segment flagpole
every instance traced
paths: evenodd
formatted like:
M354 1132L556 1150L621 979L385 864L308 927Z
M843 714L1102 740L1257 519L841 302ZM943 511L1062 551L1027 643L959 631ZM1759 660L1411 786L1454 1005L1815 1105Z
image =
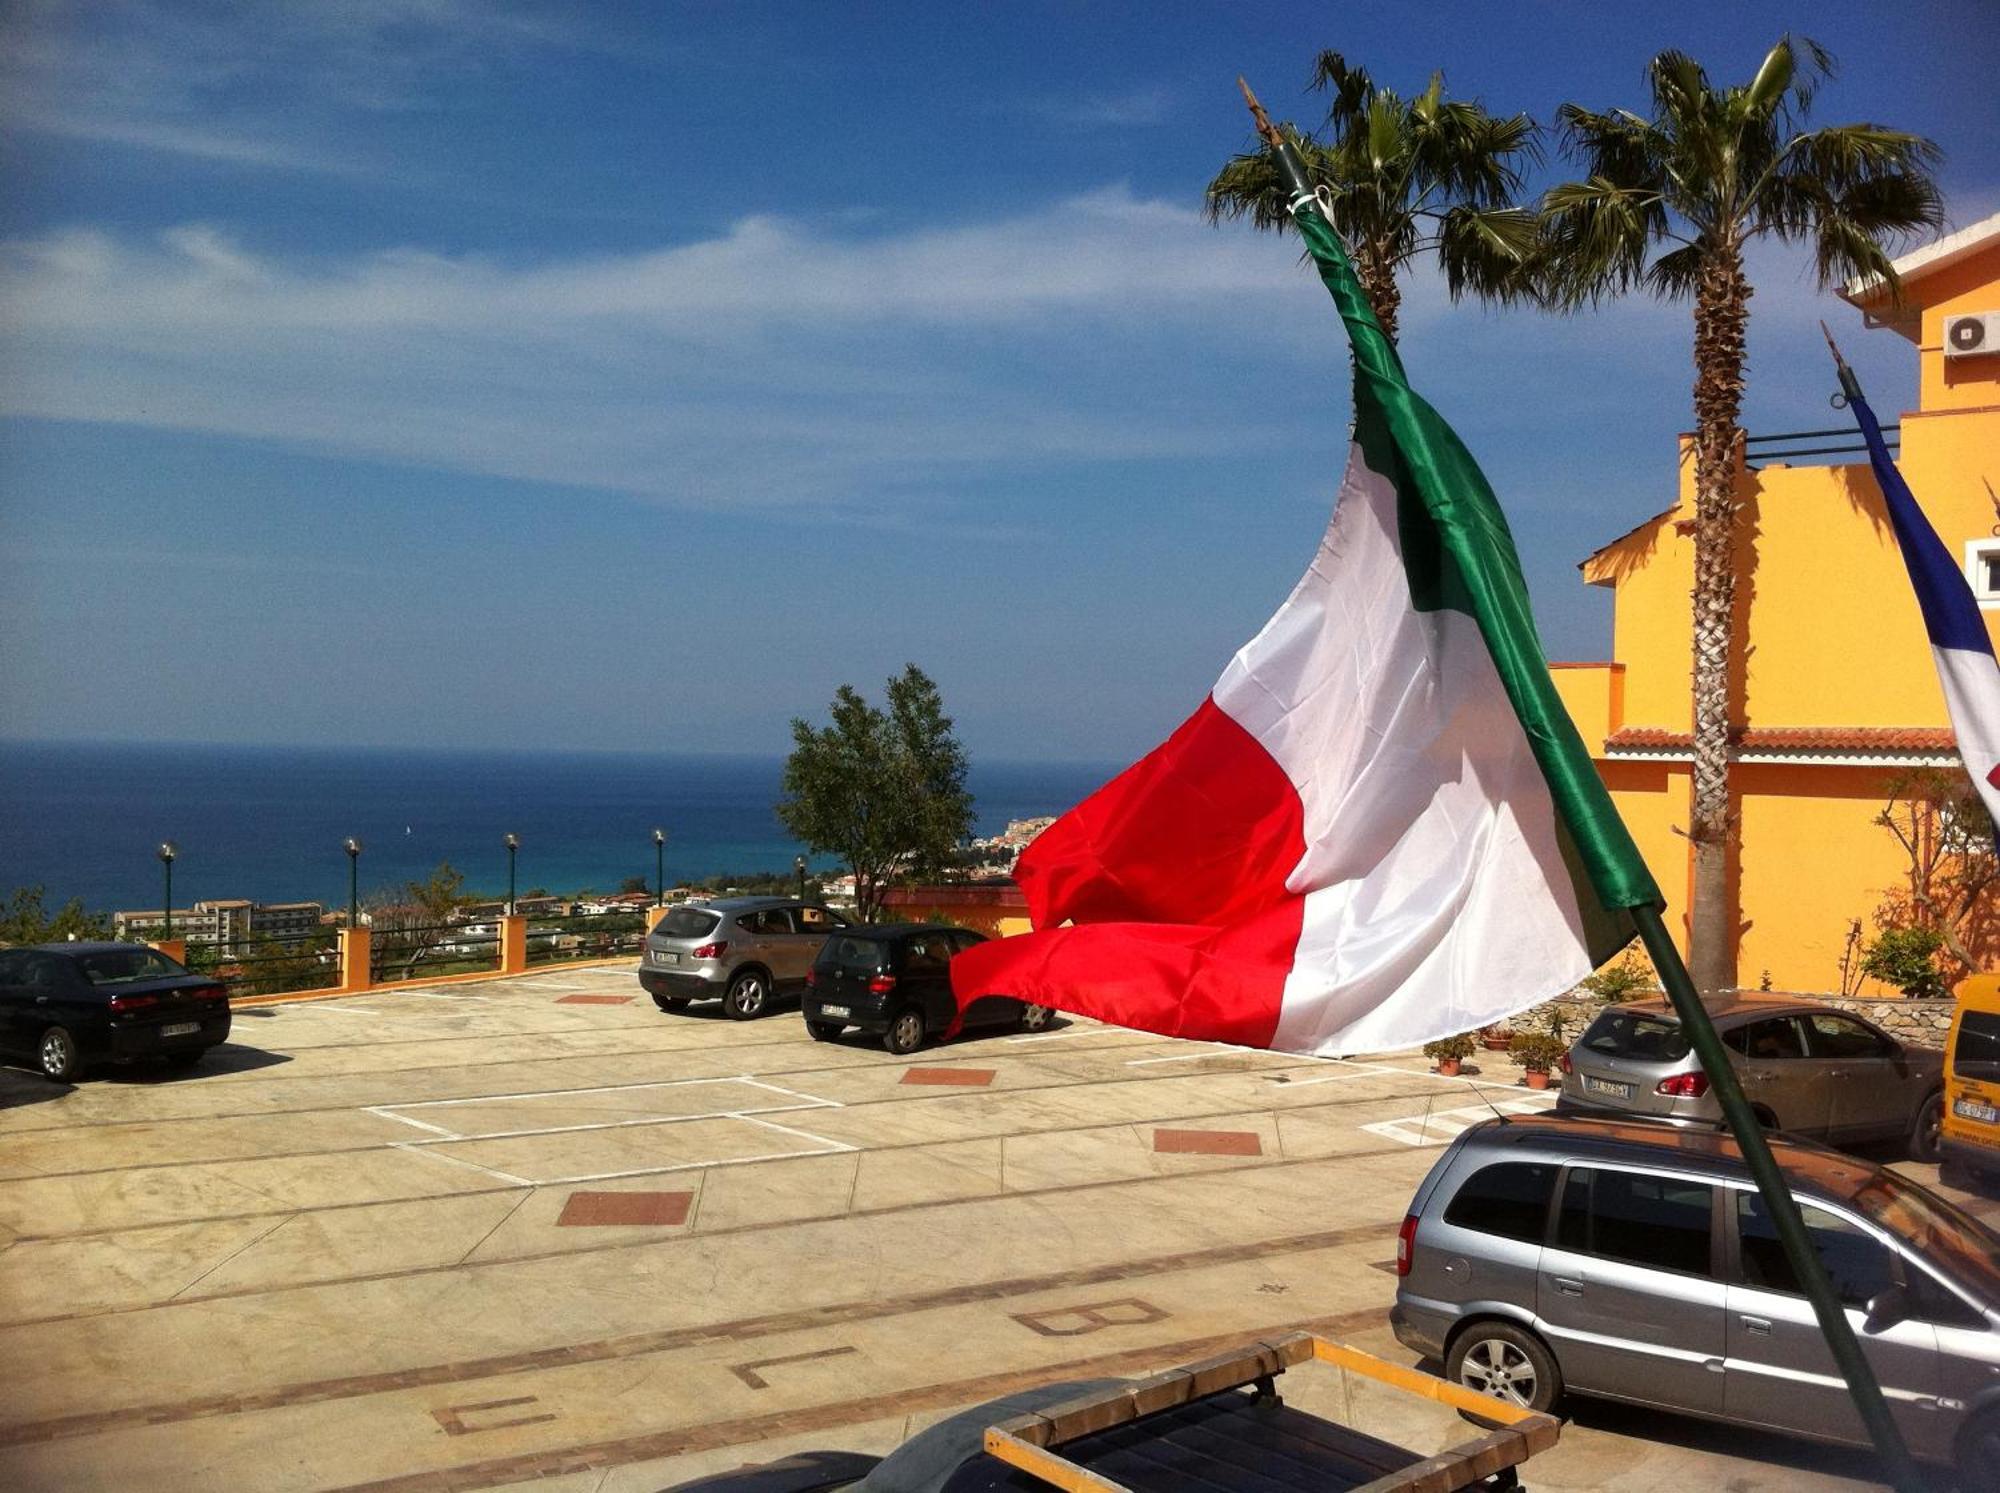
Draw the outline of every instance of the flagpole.
M1901 1493L1924 1493L1930 1486L1914 1462L1839 1299L1808 1236L1800 1209L1772 1154L1761 1125L1746 1099L1734 1069L1657 907L1631 909L1642 940L1694 1050L1772 1220L1794 1276L1804 1290L1865 1427L1894 1486Z
M1898 1493L1928 1493L1930 1485L1915 1464L1831 1282L1809 1239L1800 1209L1778 1165L1658 907L1648 905L1628 909L1713 1091L1753 1180L1769 1212L1795 1279L1802 1287L1868 1433ZM1238 80L1261 137L1267 142L1290 182L1294 214L1316 200L1310 180L1294 147L1271 122L1246 81Z

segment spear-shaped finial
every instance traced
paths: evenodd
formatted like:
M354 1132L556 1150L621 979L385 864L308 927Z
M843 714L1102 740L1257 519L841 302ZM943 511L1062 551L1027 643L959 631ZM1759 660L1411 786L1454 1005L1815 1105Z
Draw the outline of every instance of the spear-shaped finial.
M1295 197L1312 198L1313 191L1302 162L1293 146L1273 124L1246 80L1239 75L1239 85L1255 122L1257 131L1275 154L1290 183Z
M1256 125L1257 132L1274 149L1281 148L1283 143L1281 136L1245 79L1239 74L1239 85Z
M1845 361L1823 318L1819 324L1835 362L1843 394L1849 401L1863 397L1857 378Z

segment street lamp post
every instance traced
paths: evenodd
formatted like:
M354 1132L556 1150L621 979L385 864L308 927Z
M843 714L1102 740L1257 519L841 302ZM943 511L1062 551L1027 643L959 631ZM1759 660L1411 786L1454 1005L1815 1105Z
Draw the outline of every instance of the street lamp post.
M172 939L172 866L178 850L172 841L162 841L155 852L163 865L164 879L162 941Z
M806 898L806 878L807 862L803 854L795 857L794 867L798 883L798 899L802 901Z
M364 847L358 838L350 836L344 842L344 849L350 860L350 894L348 927L352 929L358 927L358 859Z
M667 837L663 829L657 827L652 830L652 837L656 850L656 906L664 905L664 848Z
M519 846L518 836L510 832L503 838L508 855L508 892L506 910L509 916L515 915L516 909L516 857Z

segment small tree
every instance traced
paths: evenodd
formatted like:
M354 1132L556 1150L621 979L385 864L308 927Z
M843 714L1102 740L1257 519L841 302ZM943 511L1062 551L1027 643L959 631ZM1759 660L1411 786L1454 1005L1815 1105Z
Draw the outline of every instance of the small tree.
M830 724L820 729L800 718L791 722L795 746L783 769L784 798L776 806L777 816L789 832L813 852L839 856L855 877L857 913L870 921L880 912L883 894L894 876L935 874L971 832L973 799L964 787L968 764L935 684L913 663L886 684L886 711L873 707L851 686L841 685L832 703Z
M1941 997L1949 992L1936 958L1943 942L1935 930L1919 927L1888 928L1868 946L1862 962L1863 973L1894 987L1907 997Z
M102 916L86 912L80 900L73 898L51 913L44 910L45 888L40 885L17 887L4 904L0 904L0 946L33 944L71 939L102 939L110 936L106 921Z
M1908 860L1904 884L1889 891L1875 917L1884 930L1921 929L1935 936L1935 945L1961 972L1979 967L1979 954L1990 951L2000 911L1994 891L2000 884L2000 857L1996 857L1992 822L1977 791L1963 769L1918 768L1899 773L1890 780L1887 802L1873 821L1896 839Z
M364 905L370 916L372 978L410 979L425 956L445 941L448 930L443 926L452 913L466 901L463 876L445 861L426 880L372 895Z
M651 884L646 876L640 875L626 877L621 882L619 889L621 894L644 893L652 890Z

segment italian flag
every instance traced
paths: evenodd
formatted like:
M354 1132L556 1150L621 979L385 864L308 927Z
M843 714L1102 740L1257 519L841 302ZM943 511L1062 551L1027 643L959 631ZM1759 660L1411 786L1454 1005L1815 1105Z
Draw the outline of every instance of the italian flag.
M1037 931L980 945L952 961L958 1004L1001 993L1145 1031L1316 1055L1387 1050L1490 1024L1568 989L1632 938L1628 909L1661 900L1552 685L1507 523L1482 473L1449 426L1409 387L1396 352L1376 323L1336 235L1309 198L1298 198L1292 214L1346 325L1354 356L1354 436L1332 519L1302 580L1260 633L1238 652L1201 706L1167 741L1056 822L1024 854L1016 871Z

